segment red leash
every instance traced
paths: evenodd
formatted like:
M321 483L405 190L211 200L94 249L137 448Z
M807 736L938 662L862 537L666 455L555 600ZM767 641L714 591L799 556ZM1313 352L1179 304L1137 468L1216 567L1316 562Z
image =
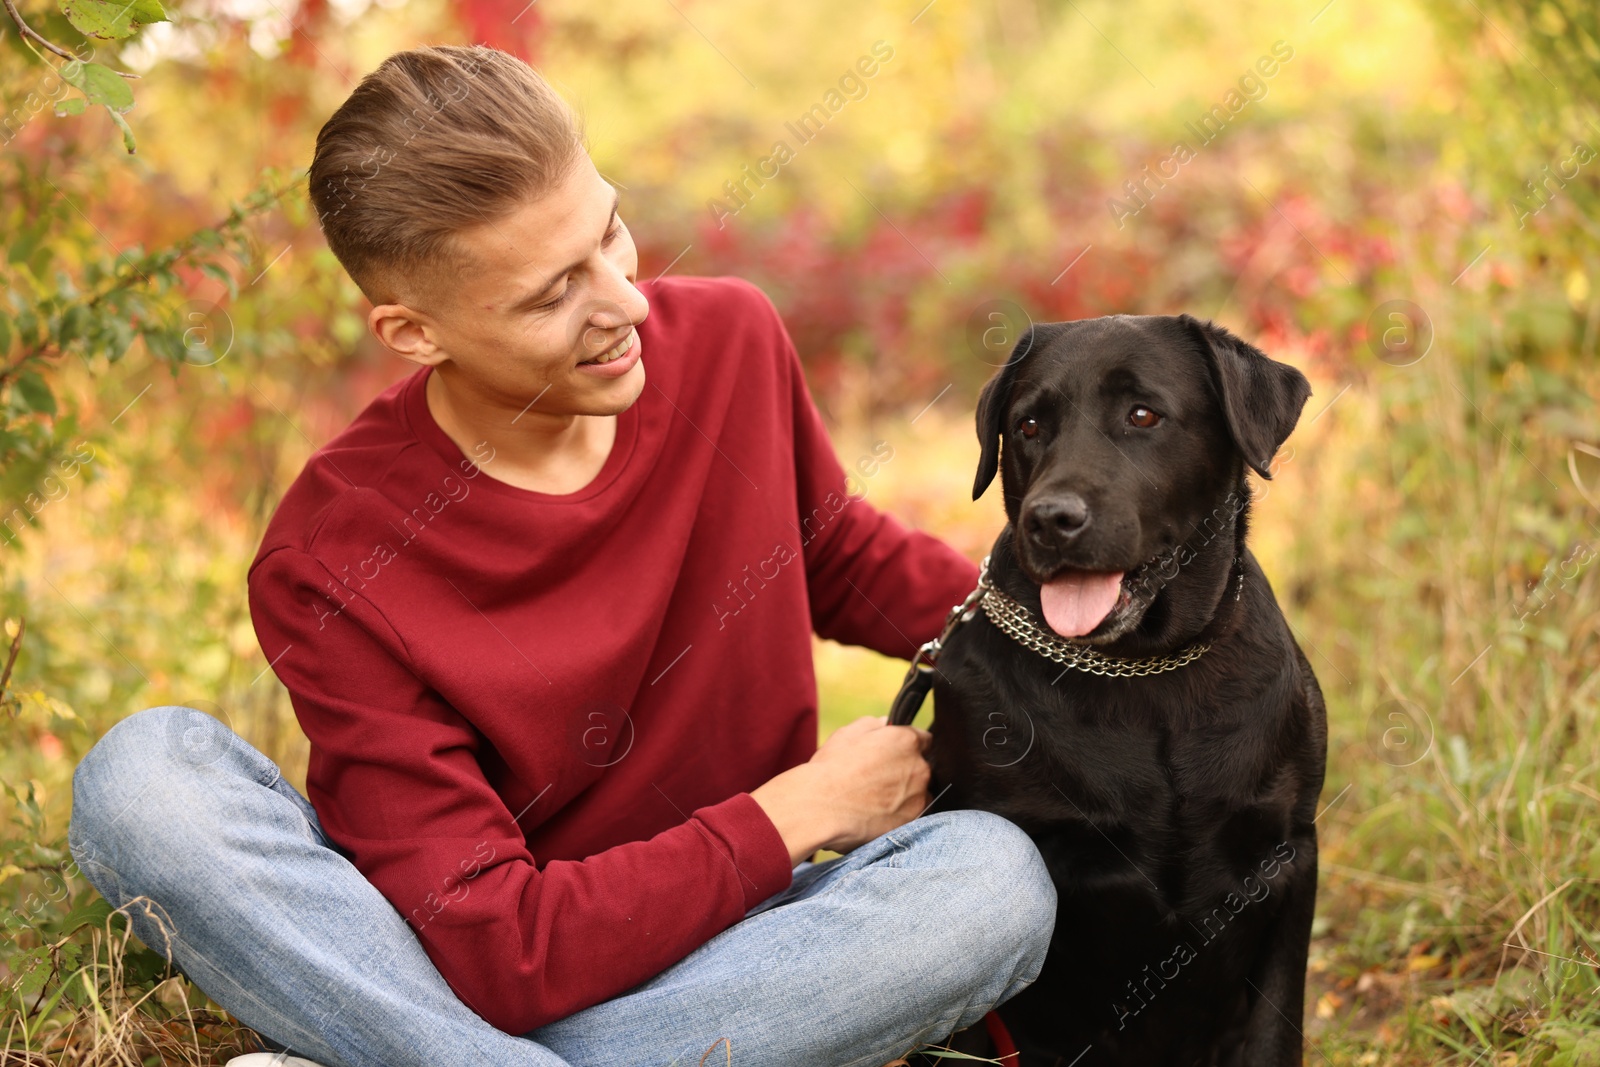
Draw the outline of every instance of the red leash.
M1018 1051L1005 1025L996 1012L991 1010L984 1016L984 1023L988 1034L996 1049L996 1057L1008 1067L1016 1067L1018 1060Z

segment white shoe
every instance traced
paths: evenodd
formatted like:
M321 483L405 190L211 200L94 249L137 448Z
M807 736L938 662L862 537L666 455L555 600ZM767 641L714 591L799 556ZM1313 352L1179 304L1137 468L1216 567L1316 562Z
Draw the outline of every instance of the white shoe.
M232 1058L227 1063L227 1067L323 1067L313 1061L281 1053L274 1054L263 1052L258 1052Z

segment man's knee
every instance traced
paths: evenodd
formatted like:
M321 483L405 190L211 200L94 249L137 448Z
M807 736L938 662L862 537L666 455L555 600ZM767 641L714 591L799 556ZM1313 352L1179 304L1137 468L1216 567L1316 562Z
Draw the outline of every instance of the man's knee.
M197 815L195 799L185 793L196 771L216 763L239 743L236 734L218 719L198 709L180 706L159 706L143 709L119 721L90 748L73 772L73 809L68 830L69 849L86 875L95 867L121 868L123 852L152 844L151 837L160 837L168 814L179 820Z
M1025 832L1009 820L989 812L964 809L922 816L927 842L946 862L968 871L966 904L983 914L985 931L995 942L1014 946L1026 964L1035 967L1043 961L1056 922L1057 892L1039 850Z

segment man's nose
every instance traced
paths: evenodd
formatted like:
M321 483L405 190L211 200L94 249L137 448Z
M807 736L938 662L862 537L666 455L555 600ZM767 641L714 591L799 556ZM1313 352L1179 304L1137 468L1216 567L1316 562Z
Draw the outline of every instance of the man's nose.
M579 310L576 345L581 346L592 354L599 353L627 336L627 329L644 319L648 313L649 306L643 295L634 290L631 295L620 293L626 303L603 298L589 301Z
M618 326L638 323L647 316L649 309L648 301L637 287L623 265L603 257L603 272L597 283L597 290L600 296L601 319L608 324Z
M1023 518L1024 530L1029 537L1042 546L1056 545L1070 541L1089 525L1091 515L1086 501L1077 493L1063 493L1034 501L1026 508Z

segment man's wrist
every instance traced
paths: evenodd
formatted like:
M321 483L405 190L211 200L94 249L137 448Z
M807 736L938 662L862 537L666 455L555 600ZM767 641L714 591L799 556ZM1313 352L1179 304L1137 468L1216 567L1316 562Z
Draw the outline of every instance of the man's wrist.
M819 849L838 836L838 829L831 823L827 804L819 802L823 794L815 780L815 768L810 764L803 764L783 772L749 793L764 811L777 830L790 854L792 866L808 859Z

